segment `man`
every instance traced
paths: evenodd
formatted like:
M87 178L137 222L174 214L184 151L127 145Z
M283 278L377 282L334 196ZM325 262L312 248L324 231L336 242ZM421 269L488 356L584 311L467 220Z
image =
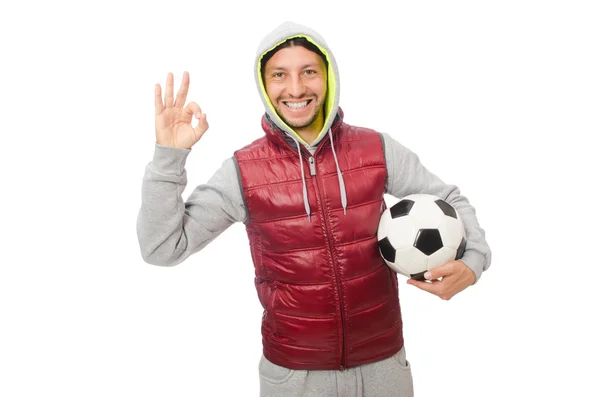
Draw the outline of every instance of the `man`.
M256 276L255 283L264 312L262 323L263 354L259 365L261 396L349 396L413 396L412 378L404 347L396 273L386 266L378 251L376 233L379 219L385 207L385 192L400 198L413 193L432 193L451 203L462 216L468 239L464 256L426 274L427 282L408 281L412 284L446 300L474 283L490 265L491 253L472 207L455 186L447 185L421 165L416 155L388 135L345 124L339 104L339 81L336 61L323 38L311 29L289 22L278 27L260 43L255 64L256 83L266 110L261 124L266 135L234 153L206 184L198 186L184 204L181 195L186 183L185 160L191 149L208 129L206 116L194 101L185 105L190 76L185 72L177 98L173 99L173 75L168 73L164 103L159 84L155 87L156 145L152 162L147 166L143 184L143 197L137 228L142 254L145 261L158 265L175 265L204 247L234 222L245 222ZM192 115L199 119L196 128L191 127Z

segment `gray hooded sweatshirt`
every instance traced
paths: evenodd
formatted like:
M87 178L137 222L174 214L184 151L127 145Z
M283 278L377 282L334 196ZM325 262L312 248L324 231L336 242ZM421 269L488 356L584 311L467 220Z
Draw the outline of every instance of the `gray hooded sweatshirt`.
M137 231L142 257L147 263L163 266L177 265L193 254L201 250L235 222L247 222L248 214L244 202L236 161L233 156L225 160L208 182L197 186L185 202L181 196L187 184L185 161L192 150L155 145L153 159L146 167L142 183L142 201L137 221ZM255 62L255 74L257 87L266 110L266 116L285 133L286 140L300 153L300 144L313 153L323 138L331 135L330 128L338 112L340 89L338 67L331 51L321 36L309 28L287 21L269 34L259 45ZM328 94L325 103L325 120L323 128L315 141L309 144L298 135L277 115L264 90L260 69L260 60L265 53L288 38L299 36L305 37L318 46L328 59ZM384 132L380 132L384 146L387 174L385 193L399 198L416 193L426 193L436 195L451 204L459 213L464 223L467 242L462 261L473 270L478 281L483 271L491 265L491 251L485 239L485 232L479 225L474 209L456 186L446 184L422 165L417 155ZM338 170L338 178L343 202L345 193L342 170ZM309 204L305 194L305 204L309 213Z

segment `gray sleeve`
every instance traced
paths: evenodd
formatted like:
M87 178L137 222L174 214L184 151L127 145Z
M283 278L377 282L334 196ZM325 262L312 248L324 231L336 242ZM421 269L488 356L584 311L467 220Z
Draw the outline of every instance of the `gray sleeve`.
M423 166L416 154L385 133L381 133L384 142L387 173L386 193L390 194L398 198L417 193L426 193L436 195L451 204L458 212L462 218L465 228L467 242L464 254L460 260L475 272L477 282L481 276L482 272L489 268L491 261L491 251L485 239L485 232L480 226L476 217L476 211L465 196L461 195L457 186L446 184Z
M185 203L181 196L187 184L185 161L191 150L168 147L156 144L153 159L146 167L142 185L142 201L137 220L137 232L141 253L144 260L153 265L172 266L180 263L192 254L202 249L235 222L244 222L247 217L234 157L227 159L206 184L197 186Z

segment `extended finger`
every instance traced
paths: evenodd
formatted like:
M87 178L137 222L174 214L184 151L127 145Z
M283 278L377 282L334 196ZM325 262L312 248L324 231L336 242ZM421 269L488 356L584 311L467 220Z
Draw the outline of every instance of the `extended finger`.
M173 82L174 78L172 73L170 72L169 71L167 78L166 86L165 91L165 108L169 108L173 107Z
M177 107L181 108L184 106L186 99L189 87L189 74L186 70L183 74L182 81L181 85L176 98L174 106Z
M157 83L155 86L155 115L158 115L163 111L164 107L162 102L161 85Z

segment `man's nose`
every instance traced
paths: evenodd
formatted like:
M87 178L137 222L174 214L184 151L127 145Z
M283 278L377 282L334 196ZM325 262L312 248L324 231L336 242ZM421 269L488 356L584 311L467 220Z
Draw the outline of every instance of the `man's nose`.
M302 97L305 94L306 88L302 80L299 76L295 76L290 79L290 83L288 87L288 91L291 96L298 98Z

